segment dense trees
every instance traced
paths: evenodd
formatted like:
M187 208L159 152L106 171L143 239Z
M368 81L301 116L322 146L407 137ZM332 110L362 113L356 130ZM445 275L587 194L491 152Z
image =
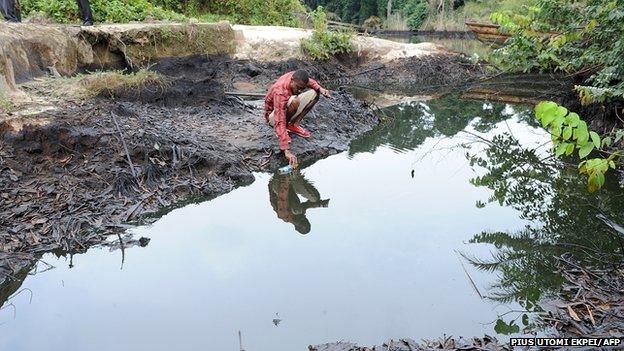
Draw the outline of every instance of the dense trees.
M464 0L127 0L91 0L96 22L124 22L154 19L182 20L192 18L211 21L223 19L242 24L299 26L305 13L315 10L319 6L323 6L328 12L328 18L362 25L368 19L374 19L370 23L382 22L396 29L418 29L427 19L440 18L463 25L464 17L455 15L457 9L464 5ZM58 22L77 22L77 8L73 0L21 0L24 16L43 16ZM479 12L484 8L488 8L494 0L472 0L468 3ZM500 3L514 2L519 0L504 0Z
M536 116L552 134L556 156L571 155L578 147L578 154L582 161L579 165L580 172L588 175L588 189L596 192L605 182L605 172L621 164L624 133L622 117L624 113L624 29L624 0L536 0L533 6L526 7L522 13L501 12L492 14L492 19L512 34L503 47L495 51L491 58L500 66L508 70L527 71L563 72L577 80L576 90L581 104L570 106L580 113L569 113L567 109L552 102L540 104L536 109ZM588 159L593 150L600 150L599 157ZM589 131L586 122L598 132L603 134L602 139L595 131Z
M504 12L492 14L492 19L513 35L503 48L496 51L494 57L505 69L527 71L536 70L551 71L562 71L583 79L583 86L578 87L583 103L602 102L611 98L624 99L624 21L624 0L611 1L597 0L538 0L533 6L527 7L524 13L512 13Z
M393 13L401 14L408 22L410 28L418 28L426 16L430 3L426 0L305 0L305 4L312 9L318 6L323 6L330 12L335 13L342 21L361 24L372 15L386 20ZM449 0L429 0L432 1L445 3Z
M193 17L206 20L228 19L240 24L298 26L300 24L299 15L304 13L306 9L299 0L122 0L91 0L94 18L96 22L119 22L142 21L151 19L180 21ZM78 20L78 10L75 0L21 0L22 12L23 16L40 16L49 18L57 22L74 22Z

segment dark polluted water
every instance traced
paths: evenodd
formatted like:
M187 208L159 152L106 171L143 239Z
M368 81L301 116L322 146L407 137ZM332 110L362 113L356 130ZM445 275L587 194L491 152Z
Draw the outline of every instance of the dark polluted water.
M546 260L556 252L562 232L579 220L585 231L601 224L579 215L564 219L529 215L534 203L555 207L558 217L572 205L558 204L556 179L576 180L579 195L584 184L572 173L549 167L550 178L539 179L540 188L506 186L506 192L497 191L502 182L514 180L514 172L498 173L487 167L506 159L474 135L502 144L514 156L549 141L544 132L526 123L532 119L528 107L465 101L451 95L439 99L406 103L384 109L390 119L354 143L349 151L321 160L297 174L282 176L258 174L255 182L211 201L190 205L173 211L149 226L133 229L134 235L152 238L148 246L125 249L123 266L122 251L94 248L83 254L61 257L46 253L37 267L41 272L51 265L56 268L26 277L20 288L22 292L8 299L0 312L0 350L240 350L239 330L244 350L306 350L308 345L344 340L366 345L378 344L389 339L495 335L504 340L532 323L521 311L536 312L535 301L557 287L557 280ZM510 253L525 253L522 259L487 268L483 261ZM519 141L517 150L495 137L508 134ZM483 158L471 167L467 152ZM537 230L544 225L552 226L552 235ZM492 176L478 182L473 179L489 172ZM612 201L613 213L621 201ZM495 202L484 205L494 194Z

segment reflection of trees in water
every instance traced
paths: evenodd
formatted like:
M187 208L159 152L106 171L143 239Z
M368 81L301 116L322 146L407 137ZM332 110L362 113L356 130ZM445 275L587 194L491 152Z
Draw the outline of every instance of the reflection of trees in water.
M525 148L514 138L508 134L496 135L487 146L483 154L470 156L470 163L486 169L484 174L471 180L472 184L489 188L494 193L488 201L519 210L522 218L532 222L522 230L514 233L504 232L483 232L474 236L471 242L492 244L497 248L490 259L471 258L471 262L480 269L500 272L500 277L489 295L494 299L504 301L515 300L528 310L536 311L535 301L557 292L562 280L556 272L556 256L571 255L577 261L586 265L609 265L622 259L623 250L620 237L596 217L602 215L617 223L624 224L624 202L618 184L607 184L603 190L594 194L587 192L584 181L578 173L576 167L568 167L550 157L544 159L537 150ZM478 207L486 205L479 202Z
M498 123L510 117L504 113L507 105L499 103L494 104L475 101L460 100L456 94L451 94L440 98L423 102L410 102L385 108L381 111L388 117L387 121L381 123L377 128L351 143L349 154L353 155L359 152L374 152L379 145L386 145L399 150L411 150L416 148L424 142L428 137L451 137L463 130L471 123L478 132L488 132ZM514 113L521 118L528 116L528 108L520 107L514 107Z

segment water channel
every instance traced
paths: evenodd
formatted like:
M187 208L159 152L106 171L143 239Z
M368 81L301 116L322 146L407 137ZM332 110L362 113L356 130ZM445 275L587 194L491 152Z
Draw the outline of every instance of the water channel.
M245 350L305 350L308 345L344 340L370 346L394 338L436 338L444 335L463 336L495 335L502 340L529 330L536 301L554 292L560 282L550 261L553 256L572 251L590 260L593 252L616 252L620 244L595 215L604 214L616 222L623 219L619 185L610 183L600 194L588 194L576 170L547 159L549 138L533 121L530 106L463 100L458 92L431 99L418 98L384 108L384 121L373 131L354 141L348 151L323 159L297 173L283 176L259 173L255 182L210 201L195 203L173 211L151 225L131 230L138 237L150 237L150 244L122 251L94 248L77 256L45 254L37 268L40 273L28 275L21 285L21 292L0 303L0 350L240 350L239 331Z

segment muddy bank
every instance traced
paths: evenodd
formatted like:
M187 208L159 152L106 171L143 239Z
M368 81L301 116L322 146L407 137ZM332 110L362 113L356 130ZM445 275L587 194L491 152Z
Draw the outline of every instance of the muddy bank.
M98 70L116 68L137 68L154 63L163 58L197 55L229 54L238 59L249 59L267 61L276 61L289 59L306 60L300 46L300 39L311 36L311 30L285 27L265 26L233 26L226 22L215 23L143 23L98 25L90 27L79 26L0 23L0 91L15 96L23 95L16 85L47 74L66 76L85 70ZM431 43L405 44L368 36L356 36L352 40L355 50L351 55L361 62L377 62L382 63L409 57L417 58L432 55L448 53L444 48Z
M222 55L186 57L162 60L151 68L165 75L182 79L194 79L197 71L205 72L206 76L224 81L223 88L227 91L239 91L263 94L272 82L273 77L278 77L285 72L301 68L307 70L314 77L332 89L337 89L343 86L359 86L374 91L388 93L401 93L409 95L438 93L453 90L470 85L487 77L487 72L483 66L471 63L463 56L456 54L435 54L422 57L409 57L385 62L364 60L356 56L346 56L338 57L328 62L319 62L297 59L273 61L241 60Z
M234 31L228 23L203 23L199 24L177 23L106 25L87 27L60 25L18 24L0 23L0 90L14 95L21 93L16 85L47 74L66 76L85 69L89 70L131 67L137 67L164 57L200 54L233 53L236 47Z

